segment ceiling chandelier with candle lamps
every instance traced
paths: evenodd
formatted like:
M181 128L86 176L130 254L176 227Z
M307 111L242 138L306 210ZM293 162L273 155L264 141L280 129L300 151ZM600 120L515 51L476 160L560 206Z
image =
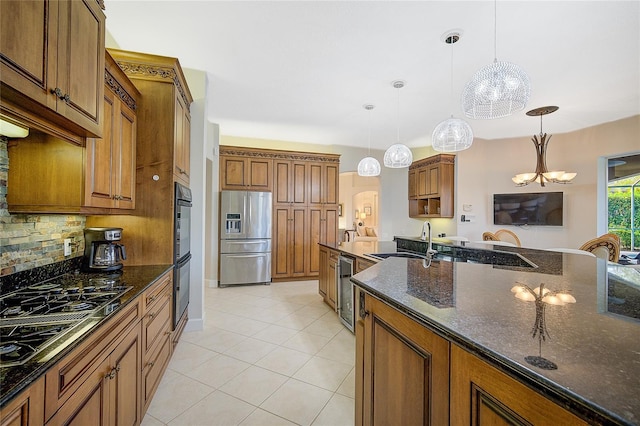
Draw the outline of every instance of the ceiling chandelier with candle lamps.
M511 180L518 186L524 186L537 181L543 188L546 183L558 183L563 184L570 183L578 173L572 172L567 172L563 170L557 171L549 171L546 164L546 155L548 144L552 136L542 132L542 116L556 111L560 108L556 106L546 106L531 110L526 113L529 116L540 116L540 134L532 136L532 141L536 149L537 161L535 172L522 173L514 176Z

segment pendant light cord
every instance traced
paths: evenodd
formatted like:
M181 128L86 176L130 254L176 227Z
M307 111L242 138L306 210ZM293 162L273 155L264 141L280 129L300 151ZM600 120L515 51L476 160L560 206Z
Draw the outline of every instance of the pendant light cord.
M494 62L497 62L497 0L494 0Z
M400 89L402 86L398 87L397 88L397 143L400 143Z
M451 44L451 62L450 83L450 106L451 116L453 119L453 107L454 103L453 88L454 87L453 80L453 68L454 64L453 55L453 46L455 42L452 41L450 44ZM456 36L452 36L450 37L454 37Z

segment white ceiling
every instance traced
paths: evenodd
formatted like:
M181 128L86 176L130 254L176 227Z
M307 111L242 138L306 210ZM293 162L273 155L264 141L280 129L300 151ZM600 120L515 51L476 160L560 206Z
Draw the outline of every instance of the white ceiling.
M383 149L396 142L399 122L400 141L412 147L429 145L434 126L451 115L462 117L460 94L473 73L494 60L494 1L155 1L106 0L107 29L121 49L178 57L183 68L207 71L209 80L207 114L210 121L220 124L221 134L322 144L336 144L366 147L371 130L371 147ZM544 132L561 133L640 114L640 1L503 1L497 2L497 59L518 64L529 74L533 93L525 110L499 120L468 120L476 137L488 139L538 134L540 119L526 116L524 111L546 105L559 105L559 111L544 118ZM453 46L453 98L451 94L452 48L441 40L452 28L462 30L462 39ZM394 89L391 82L399 79L407 81L404 89ZM369 113L361 106L371 103L377 107Z

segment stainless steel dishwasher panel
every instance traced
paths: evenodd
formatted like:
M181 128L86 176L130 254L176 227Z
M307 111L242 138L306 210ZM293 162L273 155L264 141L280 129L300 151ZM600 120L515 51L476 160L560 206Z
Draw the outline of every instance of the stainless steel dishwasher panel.
M338 261L338 265L336 269L337 295L337 309L340 320L350 331L354 332L354 319L355 315L354 311L355 307L354 292L353 284L350 279L353 273L354 259L343 256L339 256Z

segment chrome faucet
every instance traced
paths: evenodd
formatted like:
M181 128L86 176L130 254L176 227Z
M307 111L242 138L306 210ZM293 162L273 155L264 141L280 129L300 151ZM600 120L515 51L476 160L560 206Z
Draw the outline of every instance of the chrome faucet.
M422 229L421 240L428 241L426 253L427 258L432 259L437 253L437 251L433 249L432 244L432 240L431 225L429 221L424 221Z

